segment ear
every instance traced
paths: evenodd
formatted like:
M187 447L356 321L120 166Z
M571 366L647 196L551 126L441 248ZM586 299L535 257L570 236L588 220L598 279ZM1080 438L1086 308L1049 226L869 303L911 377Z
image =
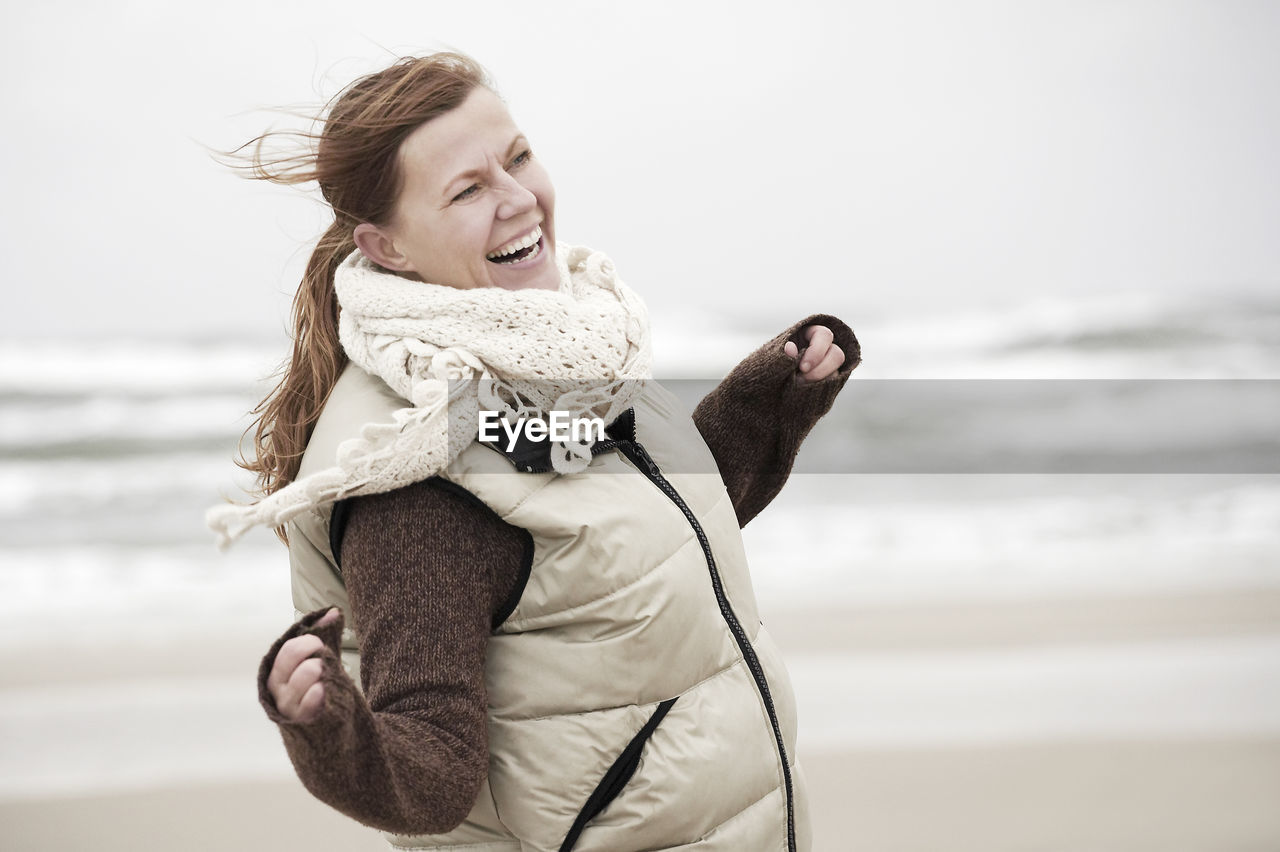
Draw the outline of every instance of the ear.
M408 258L399 251L392 236L383 229L370 223L361 223L353 230L353 238L357 246L364 255L386 269L399 272L411 271Z

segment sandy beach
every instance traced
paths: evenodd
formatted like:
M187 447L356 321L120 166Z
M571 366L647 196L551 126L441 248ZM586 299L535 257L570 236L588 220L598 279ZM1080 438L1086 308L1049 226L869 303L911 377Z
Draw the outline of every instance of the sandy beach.
M1266 852L1280 847L1280 738L1192 742L1078 743L986 749L850 751L801 755L813 796L815 849L904 852L1034 850L1111 850L1122 852L1197 852L1227 850ZM178 849L197 852L231 849L308 850L312 852L375 852L386 848L375 835L315 801L295 782L242 782L0 806L5 850L107 850Z
M1280 663L1280 590L1256 589L1139 597L871 607L847 611L766 613L766 622L789 657L801 708L800 756L812 795L816 850L929 850L1259 850L1280 849L1280 718L1276 708ZM186 641L122 650L107 640L70 658L54 647L33 655L22 669L4 669L5 794L0 799L4 850L265 849L356 852L381 849L378 837L314 800L292 777L273 730L252 702L252 671L270 632L247 630L230 642ZM68 754L92 741L98 761L110 763L113 737L125 762L152 769L131 774L121 767L68 775ZM181 777L147 750L191 750ZM75 706L76 697L96 691L107 696L96 713ZM1087 695L1087 705L1073 704L1066 695ZM827 683L840 671L850 683Z

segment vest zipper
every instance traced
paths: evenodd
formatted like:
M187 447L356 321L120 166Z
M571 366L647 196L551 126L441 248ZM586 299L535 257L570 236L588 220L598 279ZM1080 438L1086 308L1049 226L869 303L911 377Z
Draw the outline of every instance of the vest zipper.
M709 568L713 588L722 615L740 649L760 692L769 717L782 765L786 799L788 852L796 852L792 780L781 730L775 707L762 666L742 626L728 601L707 537L696 517L641 444L633 440L616 441L616 448L635 464L684 514L699 541Z

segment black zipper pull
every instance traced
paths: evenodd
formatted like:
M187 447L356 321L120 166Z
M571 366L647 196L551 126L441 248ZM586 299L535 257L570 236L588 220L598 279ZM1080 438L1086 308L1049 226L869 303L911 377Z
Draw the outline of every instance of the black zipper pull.
M648 467L650 473L653 477L657 477L661 476L661 472L655 461L651 457L643 446L637 442L633 442L633 444Z

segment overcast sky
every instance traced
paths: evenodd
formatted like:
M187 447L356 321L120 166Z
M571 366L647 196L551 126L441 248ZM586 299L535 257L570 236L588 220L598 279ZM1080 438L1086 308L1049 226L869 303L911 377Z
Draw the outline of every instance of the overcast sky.
M9 335L115 334L273 337L279 333L309 246L326 222L314 199L300 191L243 181L212 161L202 146L234 147L278 120L265 107L320 104L354 77L384 66L395 55L459 48L485 63L557 184L559 237L605 250L658 316L715 317L720 310L765 326L822 309L845 317L1118 292L1272 288L1280 278L1280 2L843 2L413 2L26 3L9 12L0 42L5 104L3 245L9 310L0 313L0 332Z

